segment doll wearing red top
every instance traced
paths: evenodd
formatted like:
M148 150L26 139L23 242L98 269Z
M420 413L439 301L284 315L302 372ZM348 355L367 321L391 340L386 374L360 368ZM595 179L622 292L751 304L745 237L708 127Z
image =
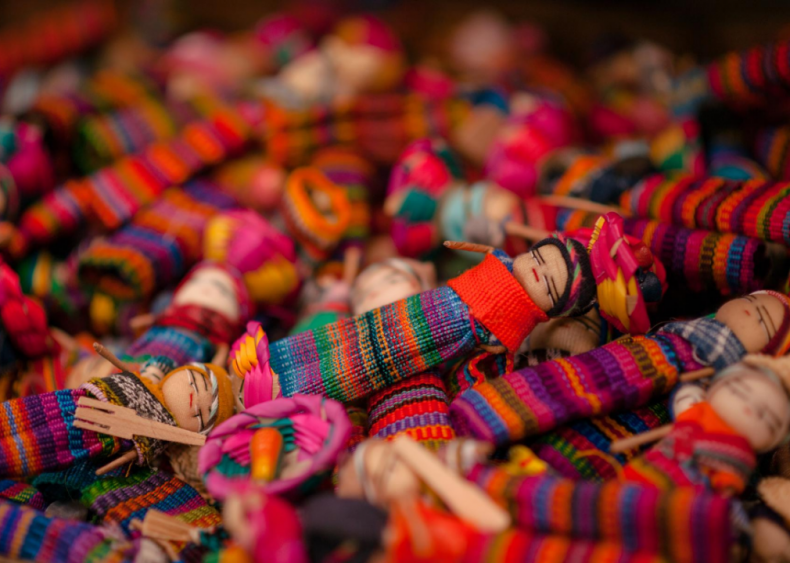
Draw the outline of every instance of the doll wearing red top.
M625 480L647 483L666 489L678 486L700 486L725 494L741 494L756 464L756 454L772 450L785 440L790 429L790 358L771 358L767 356L746 356L742 361L719 372L705 395L705 400L692 405L679 415L669 434L642 456L631 461L624 469Z

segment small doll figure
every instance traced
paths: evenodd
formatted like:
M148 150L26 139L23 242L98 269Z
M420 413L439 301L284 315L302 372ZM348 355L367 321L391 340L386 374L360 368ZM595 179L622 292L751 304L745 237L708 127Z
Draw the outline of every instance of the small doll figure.
M506 237L505 226L508 222L524 223L523 205L517 196L489 182L479 182L470 186L450 173L451 168L443 169L439 160L432 155L420 154L426 147L416 153L414 145L402 155L404 161L394 169L385 209L393 218L391 234L397 248L402 255L412 257L424 256L438 248L442 240L461 240L519 251L521 241Z
M300 393L319 394L345 402L365 397L403 379L439 366L450 360L462 358L477 347L513 354L535 325L552 317L581 315L591 307L595 294L587 252L580 243L559 234L537 243L530 252L512 259L500 251L491 251L479 265L449 281L448 286L424 292L360 315L277 341L269 347L269 390L279 389L285 397Z
M746 356L742 361L717 373L705 395L705 400L693 405L678 415L668 435L641 457L631 461L624 469L624 479L652 484L664 489L679 486L694 486L705 487L722 494L739 494L743 491L756 464L756 454L770 451L787 438L790 424L790 361L784 358L776 359L766 356Z
M499 13L488 10L480 10L469 15L456 27L448 41L448 50L451 63L459 73L461 79L476 85L489 85L502 79L516 64L518 55L514 29L508 23Z
M249 294L241 275L235 268L219 262L203 261L193 268L177 287L170 305L163 313L155 318L151 327L127 349L126 356L132 359L163 355L180 365L193 361L208 361L213 357L218 345L228 344L241 329L242 323L249 317L250 305Z
M465 391L453 400L450 413L457 433L500 444L543 433L575 420L637 408L672 390L681 374L707 367L719 371L739 361L748 353L782 356L790 349L790 298L774 291L760 291L724 304L713 318L673 322L643 336L625 336L588 352L519 369Z
M157 383L139 373L123 372L91 380L78 389L46 393L6 402L9 414L0 421L5 451L14 453L0 459L0 475L16 478L33 476L46 471L61 471L83 460L105 458L118 452L124 444L132 447L120 458L126 462L133 461L141 465L155 465L159 456L164 453L167 445L165 441L133 431L135 437L131 444L112 437L113 429L105 426L86 426L77 424L79 399L84 397L96 399L107 404L133 409L139 418L205 435L216 425L234 413L233 388L227 373L223 368L210 364L193 363L171 371ZM126 425L115 420L114 425Z

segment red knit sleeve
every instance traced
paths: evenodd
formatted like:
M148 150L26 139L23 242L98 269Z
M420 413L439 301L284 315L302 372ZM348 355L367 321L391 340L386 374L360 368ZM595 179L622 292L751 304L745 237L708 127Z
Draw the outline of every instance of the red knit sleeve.
M494 256L489 254L482 263L447 283L469 307L472 315L497 337L510 352L515 352L523 341L538 323L548 321L548 316L533 301L504 264Z

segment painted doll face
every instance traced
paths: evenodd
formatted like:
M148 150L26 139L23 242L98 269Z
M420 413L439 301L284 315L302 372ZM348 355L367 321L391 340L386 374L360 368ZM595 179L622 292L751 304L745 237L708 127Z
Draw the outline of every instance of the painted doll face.
M568 273L565 261L559 248L553 245L546 245L521 255L515 259L513 267L514 275L536 305L543 311L549 311L561 298L568 280Z
M413 271L395 267L389 264L376 264L362 272L355 282L351 295L352 313L358 315L395 302L417 294L423 291L423 282L419 276L423 275L431 286L435 286L435 272L432 265L410 260L403 260L413 267Z
M775 335L783 320L784 308L780 301L775 297L768 294L753 294L726 302L717 312L715 318L729 327L742 343L748 353L756 353L761 351Z
M180 305L194 305L222 313L232 321L238 321L240 313L237 293L234 281L228 273L218 268L207 267L193 273L175 295L173 299L173 304Z
M592 309L584 315L579 317L563 317L551 319L547 322L538 324L530 334L527 342L529 351L551 349L556 349L566 351L573 355L584 353L597 347L600 343L601 331L601 320L597 309Z
M167 406L174 416L179 427L195 432L202 432L210 426L210 412L214 398L213 387L209 377L196 370L184 369L168 378L162 386L162 391Z
M395 453L390 442L378 439L369 439L358 447L354 454L345 461L339 471L336 493L342 498L363 498L379 506L386 506L396 499L412 498L418 494L420 487L419 480L415 474Z
M747 439L757 453L765 452L777 446L786 435L790 426L790 400L784 390L775 382L765 374L753 368L739 364L730 369L738 371L719 380L708 390L707 401L720 417L740 435Z

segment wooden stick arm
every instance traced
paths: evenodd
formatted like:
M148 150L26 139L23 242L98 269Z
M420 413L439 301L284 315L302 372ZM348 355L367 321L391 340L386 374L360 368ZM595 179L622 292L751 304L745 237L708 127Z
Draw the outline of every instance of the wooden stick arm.
M603 215L610 212L615 212L625 217L630 217L630 212L619 207L607 205L590 201L575 197L555 195L547 195L540 198L540 201L549 205L591 212Z
M707 367L698 370L682 373L679 378L679 381L684 383L698 380L713 376L715 373L715 369L711 367Z
M510 526L511 519L508 513L497 504L477 486L454 473L435 456L408 436L401 435L393 441L393 447L399 458L433 490L456 515L486 532L502 532Z
M614 454L623 453L643 445L660 440L669 434L673 427L672 423L623 439L613 441L610 446L609 451Z
M492 246L462 241L445 241L443 244L446 248L486 254L493 252L494 248Z
M518 236L533 241L539 241L549 237L552 234L548 231L513 222L509 222L505 224L505 231L510 235Z
M135 436L143 436L160 440L192 445L203 446L206 440L204 435L141 417L132 409L99 401L86 397L81 397L78 401L78 407L75 414L74 426L130 440Z

